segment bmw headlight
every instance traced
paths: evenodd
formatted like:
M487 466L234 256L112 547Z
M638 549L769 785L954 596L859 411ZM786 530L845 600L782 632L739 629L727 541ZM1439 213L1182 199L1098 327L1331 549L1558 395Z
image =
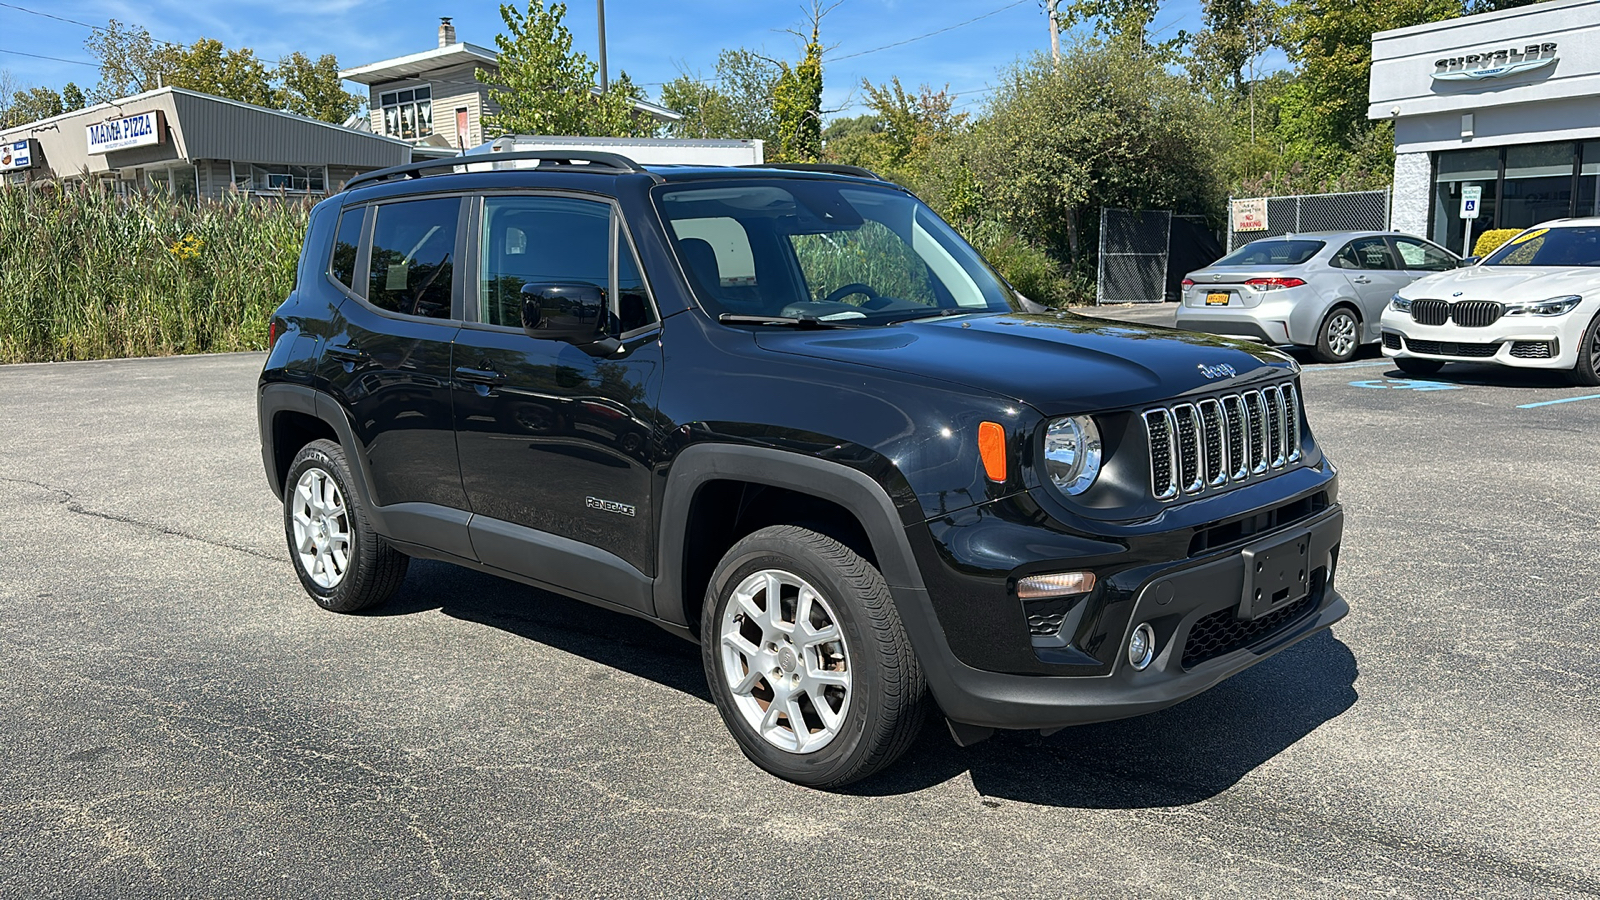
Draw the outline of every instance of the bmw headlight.
M1391 298L1390 307L1393 310L1404 313L1409 313L1412 308L1412 301L1395 293Z
M1102 461L1102 444L1100 434L1092 418L1085 416L1074 416L1052 420L1046 428L1044 452L1045 464L1048 477L1054 485L1068 495L1081 494L1093 484L1099 473Z
M1503 316L1541 316L1550 317L1562 315L1572 311L1582 300L1582 296L1570 295L1547 299L1542 301L1507 304L1503 312Z

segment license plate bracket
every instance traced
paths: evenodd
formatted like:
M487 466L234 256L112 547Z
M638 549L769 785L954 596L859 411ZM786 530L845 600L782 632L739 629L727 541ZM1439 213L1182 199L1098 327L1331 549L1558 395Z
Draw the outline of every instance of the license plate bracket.
M1252 621L1304 598L1309 592L1309 532L1304 532L1273 544L1246 548L1241 554L1245 569L1242 594L1237 616L1242 620Z
M1226 292L1207 292L1205 300L1206 306L1226 306L1229 302L1229 294Z

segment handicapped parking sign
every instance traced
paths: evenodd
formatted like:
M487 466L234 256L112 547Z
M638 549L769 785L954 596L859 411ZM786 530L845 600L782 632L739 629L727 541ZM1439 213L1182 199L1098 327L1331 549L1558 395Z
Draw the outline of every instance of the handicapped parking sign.
M1476 219L1480 215L1482 186L1463 186L1462 191L1460 213L1460 219Z
M1376 380L1352 381L1349 386L1373 389L1413 390L1421 392L1461 389L1459 385L1431 381L1411 379L1380 379Z

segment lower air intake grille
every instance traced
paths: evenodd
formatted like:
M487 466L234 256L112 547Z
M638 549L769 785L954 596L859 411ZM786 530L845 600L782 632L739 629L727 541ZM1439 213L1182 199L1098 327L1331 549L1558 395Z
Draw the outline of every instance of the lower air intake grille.
M1382 336L1384 348L1398 350L1402 347L1400 334L1391 332L1384 332Z
M1407 338L1405 342L1407 348L1414 352L1428 355L1471 358L1490 358L1496 355L1500 346L1500 342L1484 343L1445 342Z
M1037 600L1022 601L1027 619L1031 637L1054 636L1060 631L1072 601L1079 598L1073 597L1060 597Z
M1182 666L1186 669L1257 643L1280 631L1314 609L1322 595L1326 569L1318 569L1313 574L1312 588L1307 596L1285 607L1253 621L1238 620L1234 606L1201 617L1191 628L1182 654Z
M1526 359L1549 359L1553 357L1551 342L1543 341L1517 341L1512 344L1510 355L1517 358Z

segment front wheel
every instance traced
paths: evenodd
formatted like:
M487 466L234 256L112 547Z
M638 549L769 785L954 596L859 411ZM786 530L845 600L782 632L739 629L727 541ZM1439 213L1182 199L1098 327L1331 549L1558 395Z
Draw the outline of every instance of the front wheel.
M1317 343L1313 349L1313 355L1319 362L1338 363L1346 362L1353 358L1359 346L1360 324L1355 313L1347 307L1334 308L1326 317L1319 328Z
M1584 333L1579 349L1577 361L1568 376L1572 384L1579 386L1600 386L1600 316L1597 316L1588 326Z
M720 561L709 587L701 623L702 655L708 683L721 716L746 756L766 771L792 782L819 788L839 787L873 774L898 759L918 733L926 712L926 685L883 577L869 562L833 538L793 525L760 529L736 543Z

